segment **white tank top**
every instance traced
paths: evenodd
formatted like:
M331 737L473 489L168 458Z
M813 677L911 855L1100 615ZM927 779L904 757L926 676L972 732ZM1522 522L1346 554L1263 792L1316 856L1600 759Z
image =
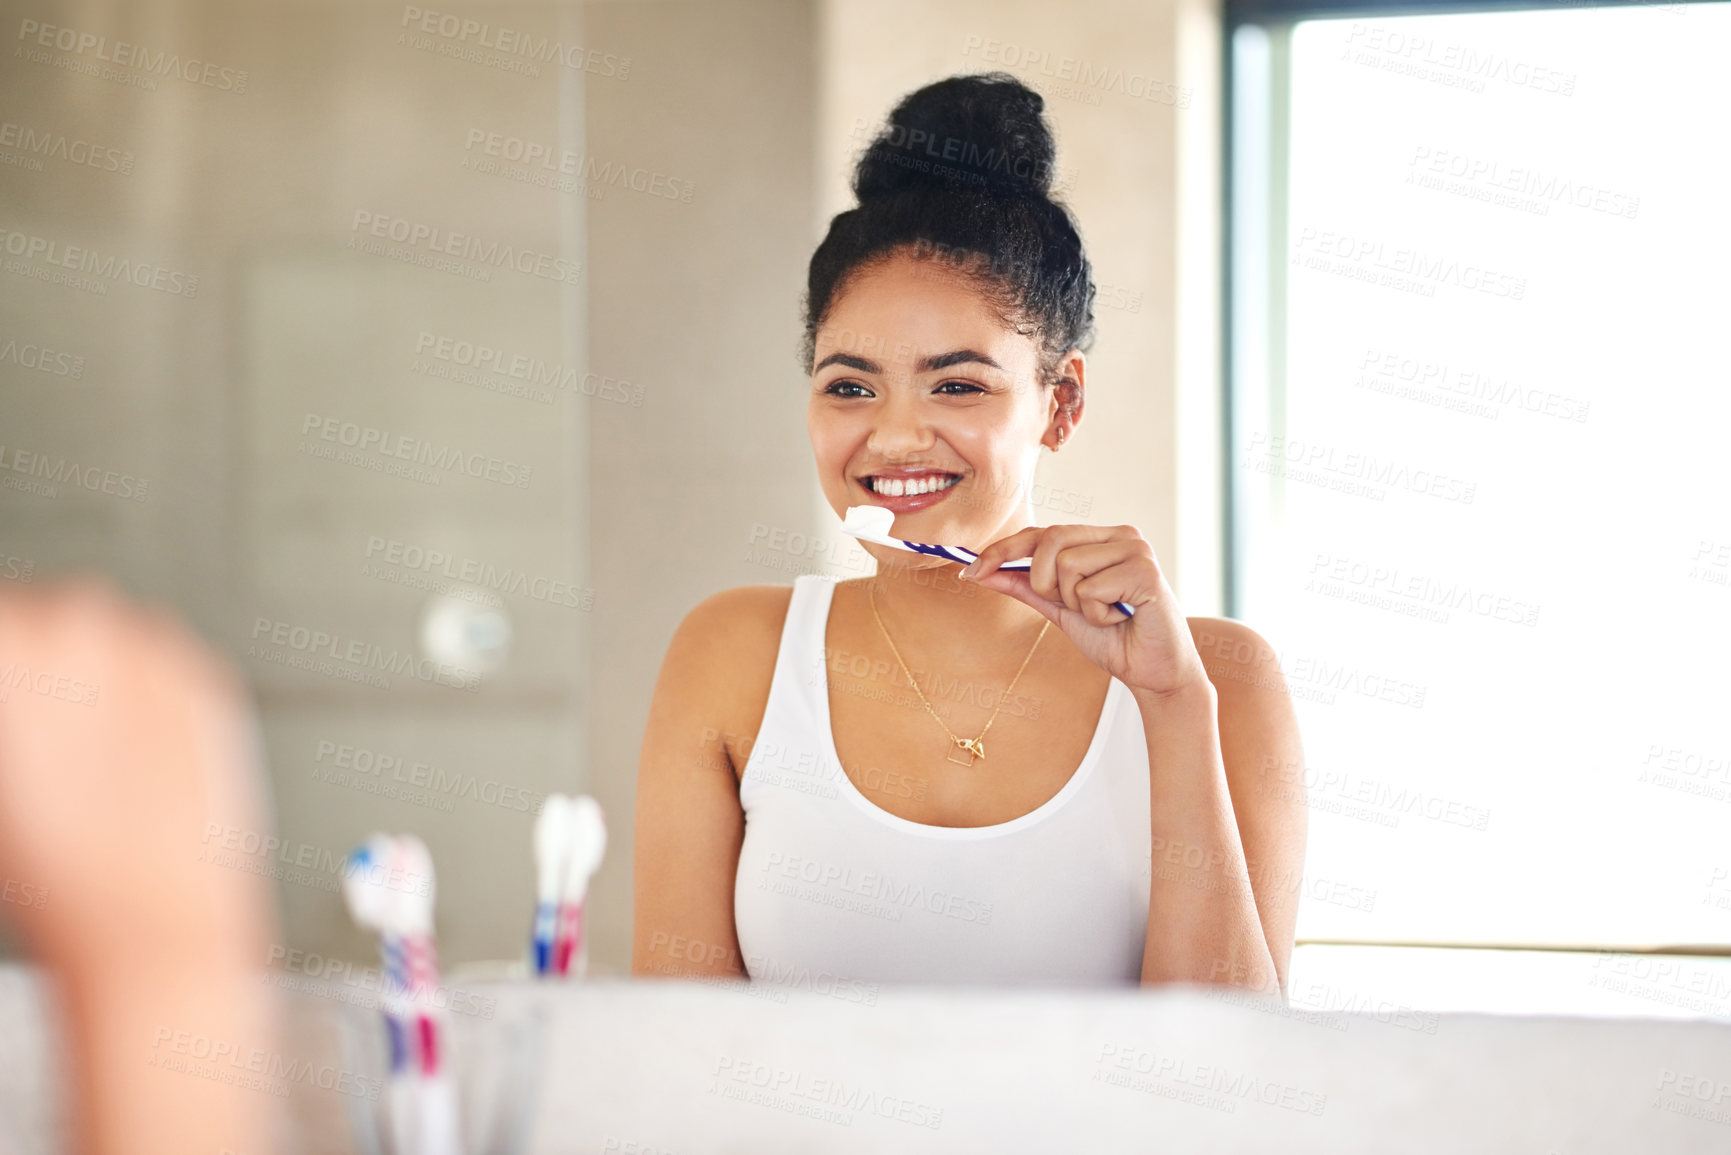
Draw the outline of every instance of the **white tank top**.
M1080 765L1059 792L1035 810L1008 822L969 829L926 825L894 816L864 796L841 768L831 727L824 643L836 577L804 574L795 580L765 713L742 775L739 795L746 821L735 886L735 930L752 981L809 985L876 982L963 985L1109 985L1139 983L1147 925L1151 831L1148 758L1142 719L1127 686L1112 678L1094 734ZM867 768L867 788L910 797L920 777ZM955 772L990 774L989 762Z

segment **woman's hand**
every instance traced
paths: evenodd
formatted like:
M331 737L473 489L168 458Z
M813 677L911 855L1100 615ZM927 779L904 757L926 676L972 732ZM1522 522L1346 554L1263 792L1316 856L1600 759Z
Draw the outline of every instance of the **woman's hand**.
M962 573L962 578L1017 599L1037 609L1060 628L1086 657L1133 690L1160 697L1210 684L1184 614L1157 563L1151 546L1133 526L1060 525L1027 528L991 544ZM1028 572L998 570L1003 562L1027 556L1033 560ZM1120 600L1136 610L1129 619L1111 605Z

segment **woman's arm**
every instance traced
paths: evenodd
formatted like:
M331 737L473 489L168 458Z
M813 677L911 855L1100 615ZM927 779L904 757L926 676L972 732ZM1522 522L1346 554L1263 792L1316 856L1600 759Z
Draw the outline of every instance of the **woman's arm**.
M1297 723L1272 648L1241 622L1192 618L1191 629L1210 681L1168 696L1136 692L1149 747L1151 783L1151 847L1150 912L1142 978L1145 984L1178 981L1210 983L1286 992L1307 830L1302 783L1285 790L1268 769L1303 764Z
M1141 981L1215 983L1283 992L1296 912L1296 872L1302 868L1305 821L1302 792L1284 796L1264 789L1268 768L1302 766L1296 725L1272 649L1247 626L1209 618L1200 627L1184 616L1147 540L1132 526L1063 525L1025 528L988 546L960 576L1025 602L1057 624L1086 657L1129 687L1141 712L1148 748L1151 793L1150 904ZM1209 668L1198 631L1216 633L1209 647L1249 659L1246 669ZM1031 559L1025 572L1000 570L1005 561L1024 555ZM1128 619L1116 606L1121 603L1134 611Z
M711 597L692 610L672 638L653 696L639 766L635 815L633 975L747 976L735 932L733 895L744 826L736 769L744 763L764 711L791 592L788 587L761 586L736 588Z

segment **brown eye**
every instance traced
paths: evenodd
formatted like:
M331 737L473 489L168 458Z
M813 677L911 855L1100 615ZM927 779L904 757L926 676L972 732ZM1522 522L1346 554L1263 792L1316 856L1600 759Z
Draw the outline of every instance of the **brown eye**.
M823 392L830 395L841 397L855 397L872 395L863 386L855 382L847 381L835 381L826 386ZM843 393L844 389L856 389L861 391L857 393Z
M970 393L984 393L984 389L970 382L962 381L946 381L936 388L938 392L953 386L959 387L961 391L949 395L966 395Z

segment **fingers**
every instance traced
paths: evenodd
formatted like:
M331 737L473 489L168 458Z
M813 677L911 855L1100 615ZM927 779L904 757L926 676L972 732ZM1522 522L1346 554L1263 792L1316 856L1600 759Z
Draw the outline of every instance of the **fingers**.
M1031 588L1025 573L1018 570L998 571L988 574L977 580L982 587L1004 594L1024 603L1037 610L1052 623L1063 627L1062 616L1064 608L1061 604L1035 593Z
M1049 532L1047 527L1031 526L992 543L980 552L976 560L961 571L970 579L992 574L1003 562L1030 555L1044 533Z
M1037 565L1041 547L1056 550L1072 545L1099 542L1126 535L1141 536L1131 527L1104 527L1084 525L1061 525L1047 527L1031 526L994 542L981 551L977 560L964 571L970 578L993 572L1006 561L1033 556Z
M1146 587L1147 570L1133 559L1103 568L1079 580L1074 587L1085 621L1094 626L1107 626L1127 621L1126 616L1111 604L1120 601L1135 608L1141 603Z
M1133 605L1147 602L1162 581L1152 548L1133 526L1062 525L1047 527L1029 527L989 545L963 576L1036 607L1055 623L1061 618L1059 607L1081 615L1089 625L1108 626L1126 621L1125 615L1110 604L1118 600ZM1027 577L997 569L1005 562L1024 556L1031 558Z
M1145 546L1139 534L1127 527L1064 526L1051 528L1036 546L1031 560L1030 579L1034 591L1061 601L1071 610L1080 610L1080 603L1074 599L1074 586L1077 581L1106 566L1129 560L1138 542Z
M1047 595L1062 601L1070 610L1083 610L1083 599L1078 586L1091 576L1130 560L1136 555L1132 544L1121 540L1073 546L1055 554L1048 568L1053 574L1054 587ZM1046 593L1038 577L1032 582L1036 591Z

